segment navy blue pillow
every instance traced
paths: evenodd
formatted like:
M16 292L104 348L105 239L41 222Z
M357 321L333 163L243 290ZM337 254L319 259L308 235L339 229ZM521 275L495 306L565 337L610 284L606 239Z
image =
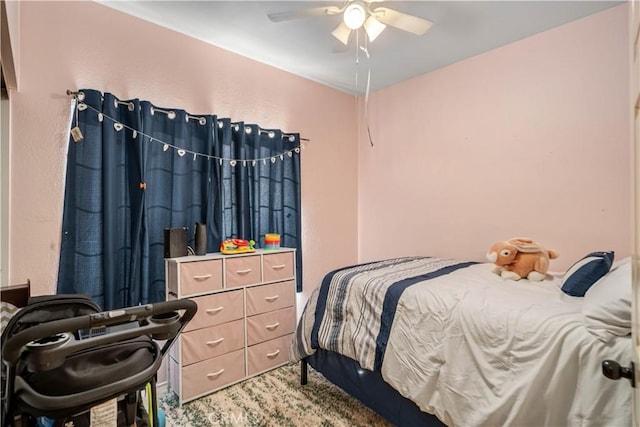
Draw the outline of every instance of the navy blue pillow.
M563 277L562 286L562 291L569 295L579 297L583 297L589 288L597 281L609 272L614 258L614 251L608 251L606 252L592 252L572 265Z

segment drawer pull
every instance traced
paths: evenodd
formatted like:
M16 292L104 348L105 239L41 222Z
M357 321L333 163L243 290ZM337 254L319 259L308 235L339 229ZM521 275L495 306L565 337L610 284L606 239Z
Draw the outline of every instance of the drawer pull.
M279 348L278 350L275 351L271 353L267 353L266 356L269 358L275 358L280 352Z
M222 342L226 338L222 337L220 338L215 340L209 341L206 342L207 345L216 345Z
M207 274L205 275L197 275L193 276L193 279L198 280L204 280L208 279L212 277L212 274Z
M265 325L265 328L268 330L274 330L278 327L280 323L278 322L275 323L270 325Z
M224 306L220 306L220 307L210 309L206 309L205 312L209 314L215 314L223 310Z
M271 296L263 298L267 301L270 302L274 301L279 298L279 295L274 295L276 296Z
M224 368L223 368L219 370L219 371L207 374L207 378L215 378L219 376L224 372Z
M253 270L249 268L250 269L241 270L237 270L236 272L237 274L241 274L241 275L250 273Z
M281 265L276 265L272 266L272 269L277 270L284 269L282 268L286 267L286 264L279 264Z

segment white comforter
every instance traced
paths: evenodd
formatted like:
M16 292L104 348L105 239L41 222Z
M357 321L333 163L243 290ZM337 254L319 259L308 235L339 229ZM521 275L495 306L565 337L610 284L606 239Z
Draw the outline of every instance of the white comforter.
M630 337L620 337L607 344L600 341L584 328L581 312L582 299L565 295L560 289L560 280L556 278L542 282L506 281L491 273L489 264L476 264L408 287L402 294L398 303L381 368L382 377L403 395L416 403L423 411L434 414L449 426L626 426L631 424L631 388L628 381L613 381L601 375L601 361L611 359L626 365L632 360L632 346ZM303 330L292 346L292 360L301 358L295 349L304 347L308 353L313 352L308 342L317 292L311 298L302 319ZM346 317L345 322L362 322L361 316ZM354 330L362 326L354 324L344 328ZM359 355L346 354L357 360Z

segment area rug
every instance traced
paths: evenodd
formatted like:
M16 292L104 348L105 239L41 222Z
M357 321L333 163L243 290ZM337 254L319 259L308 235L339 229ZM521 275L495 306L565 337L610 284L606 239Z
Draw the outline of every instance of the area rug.
M190 427L211 426L256 427L260 426L349 427L391 426L391 424L331 383L310 367L308 373L308 385L300 385L300 364L290 364L234 385L204 397L185 404L179 409L176 395L170 392L159 398L159 407L165 412L166 426L186 426Z

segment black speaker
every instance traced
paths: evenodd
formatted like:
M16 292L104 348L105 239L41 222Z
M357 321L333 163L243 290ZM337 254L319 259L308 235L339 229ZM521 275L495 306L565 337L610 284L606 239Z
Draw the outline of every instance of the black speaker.
M175 227L173 228L164 228L164 258L170 258L181 257L187 255L187 227Z
M207 249L207 237L206 224L200 223L195 223L195 255L206 255Z

